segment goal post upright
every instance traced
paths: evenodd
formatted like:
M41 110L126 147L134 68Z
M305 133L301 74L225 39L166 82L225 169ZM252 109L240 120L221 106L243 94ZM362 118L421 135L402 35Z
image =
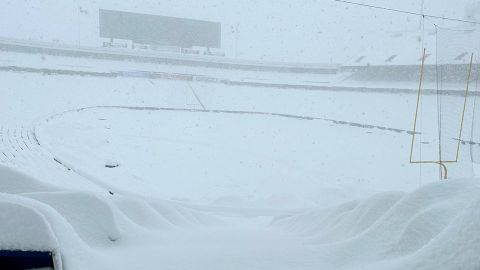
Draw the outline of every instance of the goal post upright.
M464 97L464 104L461 121L457 148L456 157L455 161L458 162L459 153L461 140L462 136L463 127L464 123L465 114L467 102L467 98L469 93L469 89L471 77L473 63L474 53L471 53L470 63L469 66L467 80L465 92Z
M420 108L420 103L421 95L423 84L426 53L426 49L424 47L423 51L422 62L420 70L420 77L419 86L418 90L417 95L416 107L414 120L412 137L410 151L410 158L409 163L414 164L435 164L441 166L441 178L446 180L448 177L448 171L447 164L458 163L459 159L460 147L462 140L462 135L463 129L468 96L472 70L474 53L471 54L470 61L468 68L466 87L464 93L464 98L460 126L458 134L457 142L456 155L454 160L441 160L441 156L438 160L414 160L413 155L416 133L417 135L417 130L418 116ZM441 146L439 143L440 150L441 152Z
M412 137L410 153L410 163L414 163L413 160L413 153L416 131L418 116L420 102L422 85L423 84L424 68L425 61L426 55L426 50L427 49L423 48L422 61L420 71L420 75L419 86L417 95L416 108L414 120Z

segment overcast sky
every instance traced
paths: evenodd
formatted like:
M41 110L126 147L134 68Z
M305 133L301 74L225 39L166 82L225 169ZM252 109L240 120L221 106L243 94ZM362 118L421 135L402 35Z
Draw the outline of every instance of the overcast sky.
M377 50L382 44L382 38L387 34L396 31L417 31L419 27L419 18L411 15L400 14L348 5L330 0L244 0L240 1L228 0L134 0L127 1L105 0L80 0L76 1L58 0L5 0L0 2L0 36L24 38L48 41L57 40L63 43L98 46L98 9L102 8L126 11L218 21L222 23L223 47L229 56L243 58L298 62L340 62L356 54L358 50ZM468 16L475 16L480 13L480 1L464 0L425 0L425 13L462 19ZM417 12L420 12L421 0L390 1L386 0L358 0L358 2ZM79 14L78 7L88 10L89 14ZM447 23L451 27L462 26L457 23ZM441 24L446 22L436 21Z

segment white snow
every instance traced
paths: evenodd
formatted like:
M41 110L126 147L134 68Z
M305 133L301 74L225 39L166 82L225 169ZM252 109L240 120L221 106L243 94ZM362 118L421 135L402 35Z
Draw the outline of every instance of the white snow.
M1 51L0 65L27 68L104 72L163 72L189 74L239 82L255 82L328 87L324 89L256 87L204 81L185 81L124 77L65 76L28 72L0 71L0 250L54 251L57 267L70 270L140 269L219 269L300 269L371 269L480 269L480 182L475 177L471 154L479 150L479 142L460 144L459 164L448 164L453 179L441 182L437 165L409 165L410 145L416 101L417 81L360 81L349 79L355 70L344 69L329 75L245 71L7 52ZM326 52L332 51L347 64L360 53L375 51L370 63L379 63L394 50L410 57L398 58L398 64L408 64L419 59L411 53L418 50L417 29L400 38L381 39L372 23L356 24L356 20L370 13L358 12L346 21L347 9L333 2L319 12L315 9L298 9L303 15L324 14L330 28L342 21L349 24L346 34L368 26L365 37L347 35L340 45L322 37L315 18L303 22L289 36L309 45L305 47L271 46L271 40L284 37L275 31L253 43L264 47L248 56L264 63L263 58L283 60L283 53L298 56L299 61L333 61ZM24 7L47 24L55 25L58 18L44 18L54 12L61 13L60 19L73 16L72 4L49 0L47 5L9 1L0 12L1 22L22 20L11 16L15 8ZM425 132L435 130L437 122L427 119L418 124L423 136L419 134L415 156L425 159L436 150ZM86 0L83 9L124 8L141 12L168 4L147 1L142 5L109 1L98 3ZM29 19L26 24L19 24L20 33L16 36L12 27L6 35L48 41L58 36L53 27L41 34ZM281 15L290 14L289 3L281 1L272 6L272 17L264 18L262 28L292 24ZM267 1L254 10L252 1L235 4L241 12L252 14L252 20L240 29L254 30L259 21L259 11L268 7ZM201 17L213 10L225 11L217 18L235 26L232 10L225 12L226 3L197 4ZM77 34L81 46L96 46L97 39L70 31L61 43L75 43ZM408 24L396 17L381 17L383 23L417 28L417 21L408 18ZM435 109L436 96L427 94L422 101L426 109ZM463 140L472 139L472 118L465 122ZM459 91L465 86L448 80L444 86ZM472 115L475 98L467 98L467 115ZM319 37L301 37L306 30L318 33ZM179 3L171 12L181 14L183 8ZM344 46L355 41L358 46L348 51ZM446 100L458 103L464 100L456 96ZM235 34L229 33L227 43L232 45ZM436 84L429 80L424 87L434 89ZM378 44L389 48L375 54ZM80 32L98 26L84 25ZM52 11L46 7L57 3ZM402 5L409 9L413 2Z
M57 76L52 77L33 74L0 73L10 87L3 90L2 139L2 162L10 167L2 167L1 194L3 220L31 220L26 230L34 224L36 229L23 238L3 236L2 241L12 248L38 249L59 248L65 269L156 269L160 266L166 269L382 269L436 268L441 264L446 269L478 267L476 243L469 240L478 221L473 213L477 200L478 186L474 180L452 181L418 187L437 178L437 168L423 166L420 178L419 167L408 165L409 134L411 115L397 112L412 111L415 95L280 90L269 88L227 87L205 83L192 83L193 87L209 111L201 111L186 83L174 81ZM5 225L2 230L23 233ZM463 254L450 258L444 254ZM310 120L293 116L319 118ZM109 163L119 167L106 168Z
M318 254L337 269L478 269L480 262L478 256L472 255L480 252L477 238L479 219L475 209L479 202L479 181L465 180L455 180L447 182L431 184L410 193L388 193L380 194L364 201L349 203L333 208L312 211L289 217L279 218L274 222L274 226L293 233L302 235L309 244L320 247L323 251Z

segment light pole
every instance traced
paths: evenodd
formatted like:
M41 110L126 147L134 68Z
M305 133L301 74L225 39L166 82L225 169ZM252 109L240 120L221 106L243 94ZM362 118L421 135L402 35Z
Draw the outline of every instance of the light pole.
M235 57L238 58L238 47L239 31L239 23L237 23L235 29Z
M422 14L423 16L424 12L424 0L421 0L420 14ZM421 31L423 27L423 18L422 16L419 20L419 30Z
M83 7L79 6L78 5L77 14L77 47L80 47L80 39L81 41L80 32L80 15L83 14L87 15L89 14L87 10L81 8Z
M80 13L81 7L78 7L77 12L77 47L80 47Z

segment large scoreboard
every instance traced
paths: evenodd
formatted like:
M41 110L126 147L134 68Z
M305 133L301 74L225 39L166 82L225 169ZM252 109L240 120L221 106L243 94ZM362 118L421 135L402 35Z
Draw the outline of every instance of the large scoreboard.
M156 45L177 46L183 48L190 48L194 46L213 48L221 48L221 23L215 22L180 18L118 11L100 9L99 14L100 36L104 38L132 40L134 42L138 43Z

